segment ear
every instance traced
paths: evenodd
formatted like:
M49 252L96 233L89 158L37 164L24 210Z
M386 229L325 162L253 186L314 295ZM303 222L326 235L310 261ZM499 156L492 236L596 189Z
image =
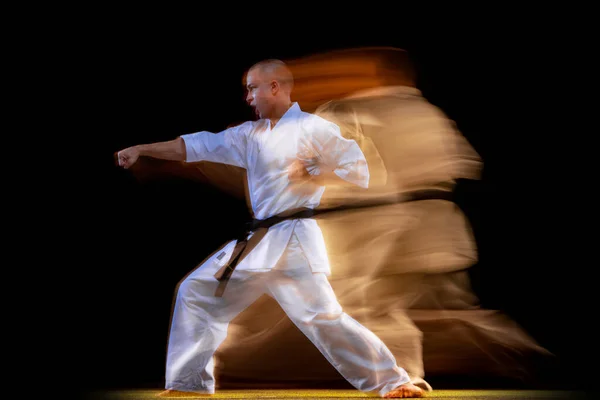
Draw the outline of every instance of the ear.
M277 94L278 93L280 89L280 85L279 84L276 80L272 80L270 84L271 86L271 90L273 95Z

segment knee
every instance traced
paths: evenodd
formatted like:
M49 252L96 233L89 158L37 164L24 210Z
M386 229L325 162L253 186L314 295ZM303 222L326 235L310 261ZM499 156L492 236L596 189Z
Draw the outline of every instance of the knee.
M313 324L322 325L329 325L339 323L343 317L343 313L341 309L339 310L317 311L307 313L300 318L300 322L307 325L315 325Z
M215 313L213 296L207 292L206 284L201 281L199 281L192 279L186 279L179 284L176 293L175 306L177 310L182 311L190 312L204 320L212 320Z

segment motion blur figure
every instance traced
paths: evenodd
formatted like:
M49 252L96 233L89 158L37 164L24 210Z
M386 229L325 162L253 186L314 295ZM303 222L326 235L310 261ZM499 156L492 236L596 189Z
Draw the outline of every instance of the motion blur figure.
M369 165L370 181L368 188L345 185L328 185L317 208L329 211L316 217L323 233L332 271L330 281L344 309L383 340L409 375L412 382L426 389L431 387L425 380L425 363L429 372L444 374L487 374L508 377L523 374L520 355L530 352L547 353L503 313L481 309L471 288L467 269L477 262L477 250L469 222L451 197L459 179L479 180L483 164L479 155L444 112L429 102L416 87L416 72L407 52L401 49L377 47L349 49L317 54L287 61L295 77L295 100L304 108L340 126L342 136L358 143ZM273 380L294 381L340 380L339 376L297 332L281 311L273 308L271 299L263 298L232 322L230 337L225 341L218 354L223 363L218 372L230 381L268 376ZM423 329L427 330L428 344L428 361L423 361ZM272 349L275 344L295 357L281 358ZM310 152L302 156L308 169L312 169ZM311 369L292 368L299 361Z
M394 348L415 382L422 382L425 374L422 356L422 335L405 310L409 308L432 309L459 308L472 299L470 294L456 290L466 277L452 277L440 286L439 273L461 270L477 262L475 242L468 223L461 211L451 200L451 194L458 179L479 179L482 163L479 156L449 118L439 109L426 100L416 86L416 72L408 55L404 50L390 48L351 49L332 55L356 77L339 88L339 97L318 106L315 113L339 125L345 137L352 138L360 144L371 168L371 184L368 190L358 191L345 187L330 187L319 205L324 208L352 204L367 206L344 214L324 215L321 222L335 266L344 269L347 279L344 292L352 294L349 299L360 312L361 317L381 335L389 339L404 338L405 342ZM368 243L361 252L347 243ZM306 60L318 64L318 57ZM347 268L343 265L352 259Z

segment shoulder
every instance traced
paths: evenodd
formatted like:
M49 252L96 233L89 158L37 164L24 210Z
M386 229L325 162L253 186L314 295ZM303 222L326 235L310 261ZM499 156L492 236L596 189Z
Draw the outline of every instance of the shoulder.
M240 136L249 137L263 125L265 124L265 120L260 120L256 121L248 121L237 123L230 124L225 131L228 131L236 136Z
M259 121L245 121L243 122L239 122L230 124L227 128L228 129L235 129L241 131L251 131Z
M299 115L300 123L302 128L309 132L318 131L328 130L339 131L339 126L332 121L322 116L316 114L305 112L304 111Z

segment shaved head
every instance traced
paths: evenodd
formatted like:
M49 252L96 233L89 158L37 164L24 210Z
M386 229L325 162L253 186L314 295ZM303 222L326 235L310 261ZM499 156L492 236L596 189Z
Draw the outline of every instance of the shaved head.
M283 61L275 59L268 59L258 62L250 67L245 75L244 80L247 92L246 101L252 107L259 118L269 118L274 125L278 120L292 105L291 98L291 93L294 83L292 72Z
M294 79L291 71L283 61L276 59L268 59L259 62L251 66L248 71L258 70L265 81L270 80L276 80L280 85L288 94L292 91L294 83Z

